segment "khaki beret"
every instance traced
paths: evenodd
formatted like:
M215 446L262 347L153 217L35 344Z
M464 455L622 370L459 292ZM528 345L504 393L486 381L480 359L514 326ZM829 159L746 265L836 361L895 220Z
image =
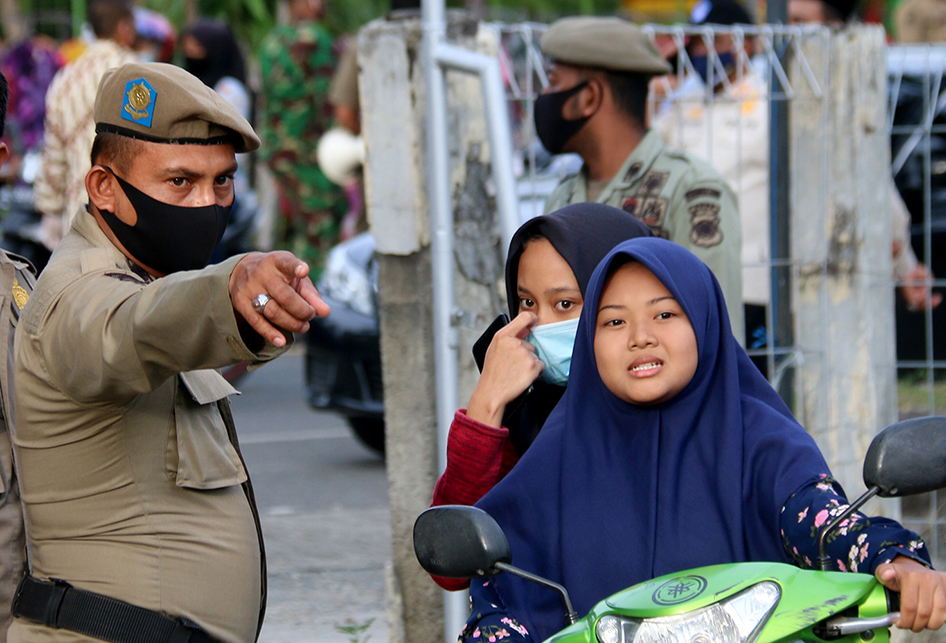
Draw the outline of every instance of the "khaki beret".
M660 75L671 72L671 67L659 54L653 43L639 27L625 20L611 17L569 17L554 22L542 36L540 44L543 53L557 62L569 65L594 67L612 71Z
M161 63L129 63L105 73L99 84L94 107L94 116L97 133L108 132L148 141L161 143L200 144L232 142L237 153L253 151L259 147L260 140L246 119L222 97L191 74L177 66Z

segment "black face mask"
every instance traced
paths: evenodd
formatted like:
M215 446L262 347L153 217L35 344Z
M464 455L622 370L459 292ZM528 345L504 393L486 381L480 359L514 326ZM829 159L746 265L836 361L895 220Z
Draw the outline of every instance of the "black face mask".
M133 226L128 225L108 210L99 210L105 222L125 249L140 263L160 273L167 274L179 271L200 269L206 266L223 235L228 221L231 206L212 205L200 207L185 207L168 204L157 200L142 192L118 176L108 166L101 166L115 177L137 214L137 223Z
M589 81L584 81L572 88L558 92L539 95L534 104L534 118L537 135L545 148L552 154L560 154L569 140L583 127L590 117L585 117L574 120L566 120L562 115L562 110L567 100L586 86Z

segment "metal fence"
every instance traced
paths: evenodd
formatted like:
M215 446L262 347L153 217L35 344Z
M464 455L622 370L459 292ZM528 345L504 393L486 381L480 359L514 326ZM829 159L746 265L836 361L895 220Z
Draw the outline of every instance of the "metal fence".
M770 231L780 232L769 203L769 103L787 103L801 97L820 102L826 79L815 74L800 43L817 37L827 43L828 29L766 26L725 28L647 25L643 28L662 51L675 50L673 73L653 80L650 105L651 126L659 130L667 143L684 148L714 165L730 183L739 198L743 218L752 220L753 247L744 251L745 283L752 292L749 300L764 307L773 296L770 285L772 271L787 270L791 263L770 251L781 242ZM533 101L548 84L543 56L537 45L546 25L526 24L491 26L499 32L502 44L500 52L516 145L520 212L523 220L541 213L545 198L564 175L578 170L582 161L575 155L551 158L536 141L533 129ZM777 367L791 357L795 347L766 340L776 335L773 313L778 307L768 307L769 316L760 323L769 330L751 328L747 347L776 379L782 374ZM707 83L701 79L685 43L699 41L707 51ZM730 40L736 53L734 74L727 74L716 46L718 36ZM714 92L707 88L719 84Z
M946 252L943 244L946 240L946 85L943 80L946 69L946 47L930 45L891 46L887 53L889 91L888 126L891 138L892 174L910 214L910 241L919 260L929 266L936 277L931 298L946 282ZM899 407L901 417L946 414L946 303L937 307L908 305L901 296L896 301ZM935 560L946 561L946 493L941 492L902 500L903 523L922 534L929 545Z

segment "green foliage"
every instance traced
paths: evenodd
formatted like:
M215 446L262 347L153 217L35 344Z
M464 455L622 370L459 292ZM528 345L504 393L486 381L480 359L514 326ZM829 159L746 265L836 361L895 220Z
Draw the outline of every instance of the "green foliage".
M617 14L621 7L621 0L490 0L490 11L504 16L512 12L522 15L519 19L546 22L565 16L576 15L600 15Z
M220 19L230 25L240 41L246 43L251 49L255 48L275 24L276 8L276 0L144 0L143 5L165 15L179 30L185 27L189 19L200 17Z
M385 12L389 10L390 4L389 0L327 0L328 12L326 18L326 25L336 34L347 34L356 32L361 26L374 19L383 16Z

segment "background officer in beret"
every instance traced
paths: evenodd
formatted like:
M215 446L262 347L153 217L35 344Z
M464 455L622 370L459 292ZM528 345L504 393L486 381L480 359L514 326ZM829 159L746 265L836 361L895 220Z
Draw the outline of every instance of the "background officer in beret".
M564 178L545 203L546 214L575 202L596 201L626 210L649 225L654 234L685 246L703 260L715 274L723 290L734 333L741 343L744 337L742 304L741 231L736 197L719 173L706 163L685 152L665 147L658 132L649 131L646 120L648 89L650 78L671 71L647 36L636 26L619 18L575 17L554 22L539 41L543 53L553 60L547 91L535 101L535 131L550 153L575 152L585 161L578 174Z
M257 638L265 604L265 572L261 535L253 494L239 450L227 400L235 390L213 369L241 361L263 362L284 352L294 333L307 331L309 319L330 312L307 277L308 266L287 252L236 256L216 266L205 267L223 232L232 200L235 154L257 149L259 140L247 122L226 101L190 74L172 65L127 64L103 76L94 110L97 134L86 184L89 202L54 253L22 315L16 337L16 414L19 422L14 438L30 548L30 574L19 586L10 641L135 641L139 640L244 643Z

